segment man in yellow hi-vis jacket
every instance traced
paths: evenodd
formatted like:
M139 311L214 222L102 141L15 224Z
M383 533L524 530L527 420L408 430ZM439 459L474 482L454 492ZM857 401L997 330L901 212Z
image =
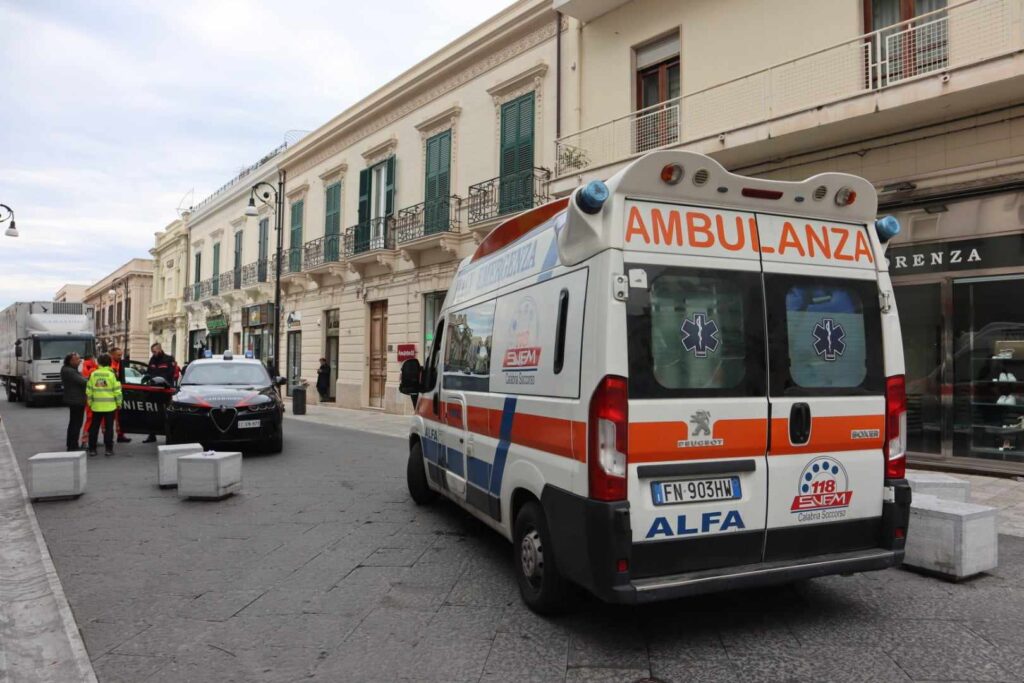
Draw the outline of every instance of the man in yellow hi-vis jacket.
M100 426L101 422L104 427L105 456L113 456L113 437L115 412L122 407L122 393L121 386L111 366L111 356L103 353L98 359L99 367L91 373L86 388L87 404L93 414L88 437L88 456L95 456Z

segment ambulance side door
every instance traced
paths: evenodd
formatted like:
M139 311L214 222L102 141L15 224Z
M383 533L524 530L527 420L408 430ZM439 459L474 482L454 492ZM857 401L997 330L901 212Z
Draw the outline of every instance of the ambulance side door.
M771 430L769 457L769 501L765 561L782 561L818 555L876 548L880 534L884 470L885 379L877 273L866 225L757 214L761 239L769 343Z

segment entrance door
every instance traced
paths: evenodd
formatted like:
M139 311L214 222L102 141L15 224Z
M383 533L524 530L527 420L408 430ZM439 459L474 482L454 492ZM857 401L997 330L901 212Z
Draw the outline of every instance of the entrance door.
M940 282L924 284L896 286L894 292L900 318L906 373L907 409L907 451L913 453L924 453L937 456L942 454L943 428L942 414L943 360L943 323Z
M827 223L831 244L842 244L833 255L825 246L762 252L768 331L770 424L768 525L765 548L767 562L877 547L880 538L883 495L886 386L883 364L881 322L876 268L866 225ZM777 216L757 215L760 245L782 245L795 220Z
M286 369L288 382L287 387L288 395L290 396L291 387L299 382L301 375L301 332L297 331L287 333L287 350Z
M336 336L327 337L326 346L326 356L331 370L330 375L329 398L336 399L336 385L338 373L339 338Z
M386 381L387 361L386 341L387 337L387 301L371 302L370 319L370 335L369 372L370 376L369 397L369 406L374 407L383 407L383 401Z

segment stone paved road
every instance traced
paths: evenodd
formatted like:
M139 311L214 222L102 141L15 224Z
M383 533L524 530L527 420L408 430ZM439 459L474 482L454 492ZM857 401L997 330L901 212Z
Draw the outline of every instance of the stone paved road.
M244 493L221 503L189 503L155 487L155 448L137 443L119 449L117 457L90 460L89 492L78 501L35 505L38 517L100 681L639 681L779 681L1023 680L1024 668L1024 539L1002 535L998 572L957 586L898 570L809 581L782 588L731 593L635 609L611 607L586 599L572 616L550 620L534 616L521 606L510 569L508 544L450 505L417 509L405 494L402 440L289 419L284 454L245 459ZM63 409L29 409L0 402L0 409L20 461L62 443Z

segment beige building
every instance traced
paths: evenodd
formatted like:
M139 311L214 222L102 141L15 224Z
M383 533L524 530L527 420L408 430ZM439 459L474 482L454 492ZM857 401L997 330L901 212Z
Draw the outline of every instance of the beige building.
M149 357L149 326L147 318L150 306L153 271L152 260L136 258L129 261L85 290L83 302L94 306L96 315L97 352L108 351L114 347L121 347L132 359L145 362Z
M189 251L188 212L180 218L172 222L162 231L155 234L155 245L150 251L153 261L153 273L151 301L147 314L149 329L149 344L160 342L165 352L177 358L187 358L188 327L184 301L184 289L188 279Z
M84 299L85 291L90 286L82 284L69 284L62 286L54 296L53 301L61 303L69 303L82 302Z
M640 154L663 147L708 153L734 172L799 180L824 170L857 173L876 183L883 211L897 213L905 228L892 247L892 269L904 319L910 400L910 447L919 462L1024 472L1024 439L994 433L1019 416L1000 406L1024 404L1024 361L1015 371L1009 352L1024 357L1024 314L1011 307L1024 283L1024 0L829 0L680 2L676 0L520 0L295 143L245 172L198 209L190 230L203 268L191 307L195 320L221 315L241 348L249 348L245 306L273 300L273 287L229 283L244 294L225 297L213 245L241 243L244 264L257 263L274 249L260 249L275 223L267 206L257 219L243 219L249 187L258 180L284 184L282 367L291 378L313 379L321 355L337 370L332 390L339 405L407 412L410 404L396 392L399 353L425 354L436 310L457 264L501 218L568 192L586 180L608 177ZM253 315L262 324L271 313L265 306Z

